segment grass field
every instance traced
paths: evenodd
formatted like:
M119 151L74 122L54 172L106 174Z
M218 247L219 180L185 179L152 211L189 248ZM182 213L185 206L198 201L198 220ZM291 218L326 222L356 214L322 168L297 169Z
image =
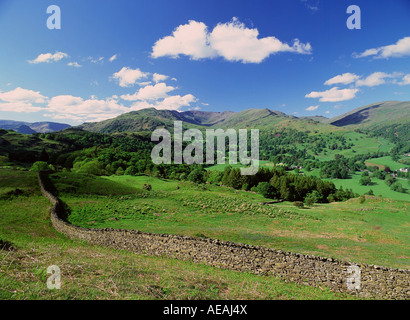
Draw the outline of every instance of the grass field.
M203 265L163 258L132 254L126 251L98 247L79 241L71 240L56 232L51 225L49 217L50 203L40 194L36 173L0 169L0 243L0 299L36 300L41 299L51 300L60 299L74 300L103 299L202 299L213 300L272 299L276 300L285 299L352 299L352 296L333 293L323 288L316 288L284 282L272 277L265 277L219 269ZM80 177L88 183L89 190L93 195L83 199L73 194L69 195L72 201L85 204L88 200L97 204L101 201L112 205L122 200L118 193L118 185L106 179L104 186L101 180L88 177L68 176L66 183L60 183L59 188L77 184ZM51 265L57 265L61 269L62 290L48 290L46 284L48 276L47 269ZM140 185L134 185L135 181L123 176L121 192L130 196L140 189ZM145 181L151 182L154 188L162 187L170 192L174 185L147 179ZM25 192L19 196L12 195L17 187ZM113 191L117 192L117 196L106 196ZM4 250L11 246L14 250Z
M409 166L406 165L392 160L393 159L389 156L384 157L371 159L370 158L367 162L366 160L366 165L369 166L380 166L382 170L384 167L388 167L392 170L397 170L401 168L405 168Z
M261 202L266 201L261 195L214 186L196 186L188 182L166 181L150 177L115 176L104 178L129 188L135 188L140 191L121 196L107 195L83 195L71 193L62 193L61 197L72 210L70 221L74 224L86 227L134 229L148 232L176 234L206 237L265 246L288 251L332 257L357 263L381 264L386 266L410 268L410 244L408 230L410 223L409 211L410 203L384 198L368 197L364 204L360 204L359 199L352 199L346 202L316 205L312 208L298 209L290 203L284 203L272 205L262 205ZM143 183L150 183L153 191L141 193Z
M362 174L356 173L351 175L351 179L330 179L336 186L338 188L341 186L346 189L351 189L355 192L361 194L368 193L371 189L375 195L380 196L391 199L395 200L406 201L410 201L410 197L408 185L406 180L399 180L405 189L407 189L407 193L402 193L391 190L389 186L382 180L376 178L372 178L372 184L368 186L364 186L360 185L359 181Z
M371 178L372 184L368 186L364 186L359 183L361 177L361 173L355 173L350 175L350 179L326 179L333 182L337 188L343 187L345 189L352 189L354 193L363 194L367 194L371 189L375 195L380 196L394 200L410 202L410 196L408 184L407 180L398 180L402 185L404 189L406 189L407 193L402 193L391 190L389 186L382 180L375 178ZM318 177L320 176L320 169L316 169L307 173L307 174Z

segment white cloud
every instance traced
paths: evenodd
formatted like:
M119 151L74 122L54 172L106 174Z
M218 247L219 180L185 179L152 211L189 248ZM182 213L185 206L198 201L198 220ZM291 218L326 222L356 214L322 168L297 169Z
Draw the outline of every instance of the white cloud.
M81 65L76 62L71 62L66 65L71 66L77 68L83 67Z
M188 24L181 25L175 29L171 36L165 37L157 41L153 47L152 57L156 58L164 56L168 56L176 58L181 55L185 55L195 60L206 58L214 58L218 56L222 57L229 61L239 61L243 63L260 63L265 59L271 55L280 52L290 52L302 54L310 54L312 50L310 43L303 44L296 38L291 46L273 37L258 38L259 34L259 30L246 28L244 24L240 22L234 17L230 23L219 23L209 34L207 26L204 23L191 20Z
M59 61L63 59L63 58L67 58L69 57L68 54L61 52L57 52L53 54L49 53L41 54L35 59L30 61L29 62L33 64L45 63L49 63Z
M48 98L42 95L37 91L29 90L19 87L11 91L5 92L0 92L0 100L4 100L3 101L12 103L17 102L38 103L44 103Z
M361 77L353 73L343 73L345 74L338 75L326 81L324 84L327 85L343 84L346 85L352 83L356 81Z
M96 64L99 63L103 63L104 57L95 58L91 57L88 57L88 61L89 59L92 63Z
M157 100L165 98L168 96L168 92L175 90L175 87L169 86L168 86L164 83L158 83L153 86L151 85L142 88L132 95L126 94L128 95L123 95L120 97L124 100L130 101L145 100Z
M368 78L357 80L355 85L359 87L362 86L372 87L376 86L381 85L386 83L386 78L393 78L397 76L397 74L389 74L382 72L376 72L366 77Z
M128 108L118 103L117 99L109 98L104 100L92 99L85 100L80 97L77 97L69 95L62 95L51 98L48 104L48 116L54 119L71 119L84 122L87 121L100 121L115 117L123 113L130 111Z
M227 61L240 61L244 63L259 63L272 54L280 52L291 52L304 54L311 53L311 48L310 44L301 44L297 38L292 46L282 42L274 37L258 38L260 32L256 29L251 29L244 27L246 26L235 18L231 22L223 24L218 24L211 33L209 38L210 44L220 56L224 57Z
M109 62L111 62L115 61L118 57L118 56L119 55L115 54L113 56L109 58Z
M42 104L46 102L48 98L35 91L24 89L20 87L7 92L0 92L0 111L17 112L26 113L30 113L37 112L45 108L44 107L36 104Z
M180 111L184 107L191 107L192 102L193 103L198 101L192 94L188 94L184 96L177 95L168 97L161 101L157 101L154 103L150 103L146 101L142 101L134 103L131 107L131 110L139 110L147 108L154 108L158 110L173 110Z
M306 111L314 111L318 109L319 107L319 105L315 106L311 106L307 108L306 107Z
M367 50L360 54L353 53L353 57L358 58L373 56L376 58L386 59L392 57L399 57L410 56L410 37L405 37L399 40L395 44L384 46L377 48L372 48Z
M8 102L4 103L0 101L0 111L7 112L29 113L32 113L40 111L46 109L42 106L34 106L32 103L21 101L10 103Z
M176 58L180 55L185 55L189 56L193 59L196 60L204 58L210 58L216 56L215 51L209 46L207 26L203 23L190 20L188 24L178 26L173 32L171 36L167 36L157 41L153 46L152 57L156 58L164 56L168 56Z
M319 102L336 102L350 100L356 97L356 93L360 90L356 89L339 89L338 87L334 87L334 88L321 92L312 92L306 95L305 97L310 98L320 98Z
M156 73L154 73L153 76L153 81L156 83L167 80L169 78L168 76Z
M131 69L127 67L123 67L119 72L115 73L114 72L113 78L119 80L119 85L122 87L128 87L132 86L138 82L136 81L145 78L150 74L142 72L140 69Z
M401 85L410 85L410 74L408 74L404 76L402 80L403 81L398 83Z

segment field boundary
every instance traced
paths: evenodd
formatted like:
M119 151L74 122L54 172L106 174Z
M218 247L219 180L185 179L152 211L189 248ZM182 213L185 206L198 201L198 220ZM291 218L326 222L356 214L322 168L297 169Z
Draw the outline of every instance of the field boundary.
M335 292L351 293L363 298L378 299L394 299L406 300L410 299L410 270L391 268L373 265L361 264L354 265L360 272L360 289L349 290L348 283L356 274L349 273L349 269L353 264L335 259L282 251L264 247L205 238L164 234L157 234L138 231L106 228L102 229L92 229L75 226L67 221L67 213L64 203L52 193L53 186L48 177L49 172L39 172L38 177L41 192L52 204L50 218L54 229L72 239L80 239L90 243L129 251L140 254L144 254L191 261L216 267L262 275L274 276L286 281L318 287L326 287Z

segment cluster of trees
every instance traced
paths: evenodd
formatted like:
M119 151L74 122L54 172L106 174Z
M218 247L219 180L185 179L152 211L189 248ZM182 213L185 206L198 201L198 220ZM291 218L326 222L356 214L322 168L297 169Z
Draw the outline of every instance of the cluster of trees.
M336 135L332 133L326 134L319 134L311 135L309 131L300 131L293 129L285 129L280 132L262 132L260 142L262 160L269 160L275 163L286 163L289 165L301 165L307 160L315 160L315 154L316 156L320 153L325 153L329 150L344 150L349 149L355 145L350 141L341 135Z
M400 181L391 174L391 170L388 166L381 170L377 167L368 167L369 171L364 171L361 176L359 183L362 185L368 186L373 184L371 178L377 178L381 180L384 180L386 184L390 187L390 189L397 192L406 193L406 189L402 185ZM408 173L403 173L403 176L408 178ZM407 181L410 186L410 180L407 180Z
M248 191L255 191L261 194L267 198L284 200L289 201L303 201L306 203L323 203L335 201L343 201L358 196L350 190L337 189L333 183L329 181L325 181L315 177L302 175L297 175L286 172L283 168L260 168L256 174L252 176L241 176L239 168L233 168L228 165L223 172L213 171L206 172L206 181L212 183L219 183L225 186Z

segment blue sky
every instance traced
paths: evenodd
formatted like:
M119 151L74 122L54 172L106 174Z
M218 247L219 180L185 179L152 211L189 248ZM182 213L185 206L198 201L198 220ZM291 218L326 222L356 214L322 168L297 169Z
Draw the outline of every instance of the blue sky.
M347 1L343 0L264 0L248 1L124 0L113 1L97 0L44 1L0 0L0 118L27 121L52 121L73 124L108 119L123 113L148 107L155 107L159 109L217 111L239 111L251 108L267 108L298 116L317 115L332 117L371 103L388 100L410 101L410 0ZM61 30L49 30L46 23L50 15L46 12L49 5L58 5L61 11ZM346 11L351 4L359 6L361 11L361 29L348 30L346 22L350 15Z

